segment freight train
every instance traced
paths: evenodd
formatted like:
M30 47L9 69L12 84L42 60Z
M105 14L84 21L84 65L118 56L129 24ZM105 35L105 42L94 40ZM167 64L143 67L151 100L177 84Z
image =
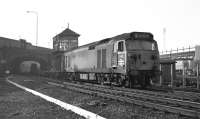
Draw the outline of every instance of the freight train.
M62 54L64 58L64 71L63 73L66 80L72 80L81 81L92 82L100 84L106 84L120 86L128 87L132 88L136 86L139 86L144 88L151 85L152 80L156 80L159 76L159 54L157 42L155 41L152 33L144 32L132 32L130 33L126 33L109 38L105 39L75 48L67 51Z

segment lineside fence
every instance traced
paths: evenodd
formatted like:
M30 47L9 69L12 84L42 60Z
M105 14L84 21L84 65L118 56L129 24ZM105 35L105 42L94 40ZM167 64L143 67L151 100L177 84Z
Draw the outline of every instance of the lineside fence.
M174 49L163 51L160 52L160 55L171 54L179 53L188 52L195 51L195 47L194 47L188 46L190 47L185 47Z
M178 85L180 86L178 87L188 88L190 87L200 89L200 78L199 74L200 62L200 46L196 46L194 47L188 46L190 47L185 47L174 49L164 51L160 52L160 57L161 61L164 60L174 60L176 65L178 66L179 63L179 68L175 67L175 69L172 73L172 69L168 69L171 71L168 73L163 75L170 75L174 74L176 75L175 78L172 78L168 80L168 85L175 87ZM160 85L162 85L162 83L161 81L164 79L160 79ZM180 62L182 62L181 67L180 69ZM179 62L178 64L176 63ZM171 77L173 77L172 75ZM166 78L165 76L164 78Z

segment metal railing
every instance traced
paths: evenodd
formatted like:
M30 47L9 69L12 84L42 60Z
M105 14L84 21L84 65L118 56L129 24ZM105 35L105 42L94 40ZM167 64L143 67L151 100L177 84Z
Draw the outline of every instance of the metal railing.
M168 50L160 52L160 55L171 54L179 53L188 52L195 51L195 47L189 47L191 46L187 47L183 47L179 49L180 48Z

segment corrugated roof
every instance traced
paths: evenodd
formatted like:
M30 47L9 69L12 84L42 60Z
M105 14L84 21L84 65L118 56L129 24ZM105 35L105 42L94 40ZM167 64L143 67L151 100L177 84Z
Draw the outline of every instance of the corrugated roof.
M59 34L55 36L61 36L59 37L66 36L74 36L78 37L81 36L77 33L68 28L67 28Z

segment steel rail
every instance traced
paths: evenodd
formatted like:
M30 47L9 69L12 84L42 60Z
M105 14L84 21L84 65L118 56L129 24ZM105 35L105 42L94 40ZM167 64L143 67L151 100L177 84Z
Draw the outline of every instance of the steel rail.
M177 94L182 95L194 96L200 98L200 93L195 92L183 91L173 91Z
M176 94L176 90L175 93L165 93L150 91L146 90L132 89L122 88L116 87L112 87L112 88L108 86L99 85L86 83L86 85L92 85L90 86L94 85L93 86L105 88L110 89L122 91L124 91L136 93L142 93L150 95L159 96L160 98L160 96L168 98L173 98L175 99L193 101L191 98L191 94L187 96L186 96L182 94Z
M121 91L105 90L108 89L103 86L99 86L104 88L101 89L93 86L91 91L91 87L87 87L83 85L71 83L65 82L62 84L53 83L56 85L77 91L84 93L85 93L102 97L110 98L116 100L124 101L130 103L132 103L138 105L145 106L150 108L154 108L159 110L166 111L173 113L189 116L193 117L197 117L200 118L199 103L187 101L180 100L174 99L169 99L168 101L168 98L162 99L162 97L153 97L147 98L151 95L147 95L134 93ZM193 108L186 109L181 107L177 107L176 103L180 105L183 104L182 106L186 106L193 107ZM136 98L124 96L125 94L128 95L132 94L131 95L131 96L135 95L135 97L139 97L138 99ZM167 102L166 104L160 103L162 104L156 104L160 102L155 102L156 101L165 101ZM167 103L173 103L176 105L170 105L172 106L166 105ZM153 101L154 98L154 102L153 102L149 102L149 98L152 101ZM141 100L141 98L144 98L144 100ZM118 95L115 94L119 93L118 94ZM198 108L197 110L195 109ZM110 89L112 89L111 87Z
M175 107L159 104L145 101L134 99L135 98L126 97L110 94L103 92L92 91L88 89L84 89L79 87L75 87L71 85L67 85L67 86L64 87L71 90L79 91L77 92L79 92L88 94L102 97L107 98L108 98L121 101L131 103L138 105L156 109L169 112L179 114L193 117L197 117L200 118L200 112L195 110L184 109L179 107Z
M191 97L195 97L199 98L196 96L192 96L192 94L188 93L187 92L184 96L184 92L183 94L181 93L176 94L178 93L173 94L175 93L166 93L156 92L144 90L134 89L121 88L117 87L113 87L101 85L94 84L88 83L84 83L85 85L98 87L101 88L110 89L120 91L126 91L128 94L128 92L133 93L142 93L150 96L150 95L158 97L162 97L167 99L168 98L173 99L178 101L180 100L184 100L186 103L185 105L189 105L187 103L192 102L194 104L191 104L196 106L196 103L199 107L199 103L194 101ZM70 82L66 82L58 81L58 82L62 83L66 84L64 83L68 83ZM73 85L74 85L74 83L70 83ZM54 80L49 80L52 81L56 81ZM79 82L74 82L77 83L81 83ZM181 101L180 103L182 103Z
M160 97L171 98L181 100L186 100L196 102L190 97L197 97L199 96L194 96L197 94L192 95L194 94L187 93L183 94L185 93L180 93L176 91L173 91L176 93L165 93L150 91L146 90L132 89L125 88L113 87L103 85L99 85L95 84L87 83L84 82L85 85L94 86L103 88L116 90L120 91L124 91L134 93L142 93L155 96ZM68 82L58 81L58 79L56 82L65 83L70 83ZM47 80L54 81L55 83L55 80L51 80L46 78ZM79 82L74 82L77 83L81 83Z
M146 94L141 94L129 92L120 91L116 90L111 90L113 89L106 90L105 88L101 88L93 87L86 86L75 84L63 83L65 84L74 86L78 86L80 88L84 88L91 89L97 91L102 91L100 92L104 91L105 93L109 93L108 92L112 94L115 93L113 94L120 95L125 96L125 95L129 97L134 97L141 98L145 99L144 98L147 100L158 101L164 103L172 104L176 105L179 104L177 105L182 106L186 107L185 106L199 109L200 112L200 103L188 101L186 100L182 100L169 98L157 96L154 96Z

